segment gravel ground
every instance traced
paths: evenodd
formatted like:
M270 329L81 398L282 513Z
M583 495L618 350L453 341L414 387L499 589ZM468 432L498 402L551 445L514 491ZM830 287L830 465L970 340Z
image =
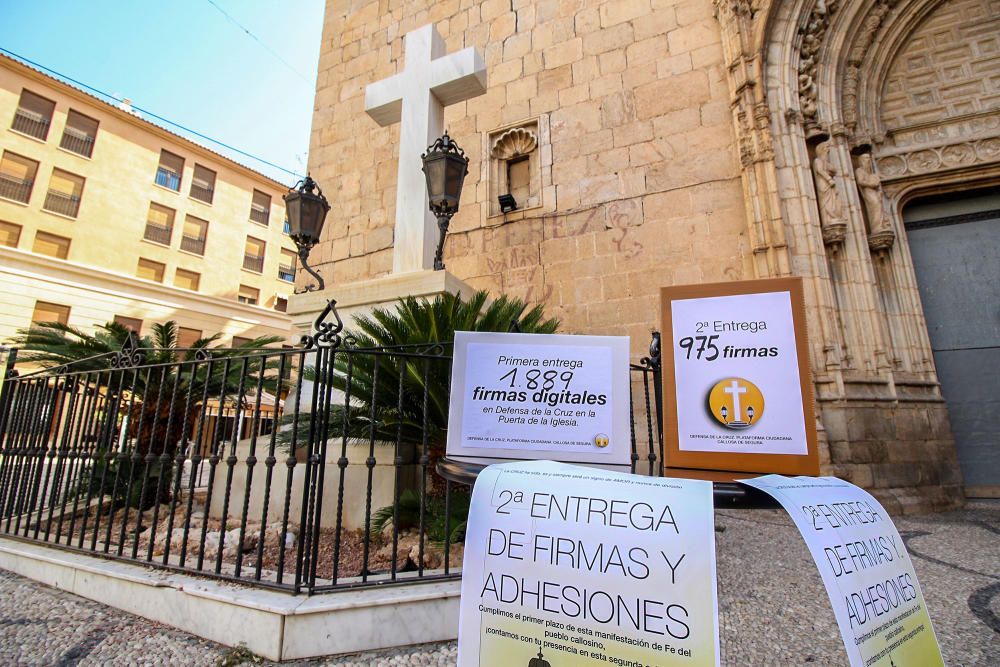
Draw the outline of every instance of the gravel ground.
M789 518L781 511L718 511L718 571L723 665L846 665L844 650L826 594L806 548ZM0 665L74 666L79 665L206 665L269 664L254 657L42 585L0 570ZM970 667L1000 664L1000 502L973 502L958 512L901 518L896 524L909 547L947 665ZM364 667L407 665L426 667L455 664L455 642L289 664ZM806 651L790 649L793 637L797 646L805 637Z

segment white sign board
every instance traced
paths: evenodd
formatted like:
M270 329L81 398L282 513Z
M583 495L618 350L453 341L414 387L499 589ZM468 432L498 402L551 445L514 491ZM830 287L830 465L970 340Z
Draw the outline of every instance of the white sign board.
M528 459L539 458L600 465L631 465L628 337L620 337L457 332L455 337L447 451L448 457L460 459Z
M783 506L799 529L812 554L830 598L852 667L936 667L944 664L912 563L901 537L887 513L877 500L862 489L837 478L786 477L770 475L741 482L770 494Z
M458 654L458 667L507 667L544 663L555 667L586 667L591 665L704 666L719 665L714 528L712 484L704 481L644 477L544 461L490 465L478 477L472 496L464 554Z
M667 458L668 466L719 470L818 474L815 452L815 432L800 282L794 278L664 288L664 319L669 348L664 350Z

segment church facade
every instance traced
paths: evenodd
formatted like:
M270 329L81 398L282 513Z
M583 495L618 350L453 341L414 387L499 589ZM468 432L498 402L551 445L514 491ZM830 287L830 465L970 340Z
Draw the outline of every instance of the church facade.
M407 0L328 0L319 69L309 169L333 203L322 241L309 259L326 278L327 293L290 301L293 318L317 310L318 298L393 277L400 124L379 125L366 110L366 87L405 71L404 35L432 23L447 54L472 47L483 55L486 75L483 93L450 103L444 110L444 126L471 159L460 209L452 221L443 254L449 281L542 304L567 332L631 336L634 356L641 354L660 321L659 290L662 286L792 276L804 281L823 470L870 489L893 511L944 510L969 495L996 495L1000 489L1000 432L988 416L1000 393L996 313L1000 204L1000 0ZM511 194L518 208L505 212L497 200Z

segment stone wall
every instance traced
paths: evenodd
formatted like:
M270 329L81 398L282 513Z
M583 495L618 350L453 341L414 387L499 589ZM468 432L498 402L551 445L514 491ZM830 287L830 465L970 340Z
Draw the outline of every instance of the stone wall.
M433 21L451 53L472 44L484 52L490 82L486 95L446 108L446 126L472 159L460 211L453 221L444 253L448 270L470 285L542 303L573 333L631 334L636 356L648 345L650 330L659 327L658 289L664 285L733 280L749 277L742 196L733 141L718 24L709 1L643 0L529 2L525 1L447 2L328 2L310 159L311 174L335 197L326 239L312 254L334 285L384 275L391 271L398 127L381 128L364 113L364 86L402 70L402 36L408 31ZM541 117L547 127L538 150L551 168L539 208L489 218L485 136L497 128Z
M862 192L854 174L887 153L877 129L883 83L922 18L948 4L934 1L796 3L783 0L465 0L425 1L328 0L310 158L312 174L335 198L324 241L313 254L332 286L384 276L391 271L398 125L382 129L364 112L364 87L403 70L402 36L433 21L451 53L472 45L485 55L489 78L487 94L446 108L446 127L471 158L460 212L453 220L444 253L448 271L470 285L544 304L569 332L631 335L634 358L645 352L651 330L660 326L658 295L661 286L797 275L805 281L812 372L816 383L823 470L871 488L893 510L910 512L950 507L962 502L961 483L945 404L941 398L909 253L898 216L903 186L890 177ZM537 200L526 210L497 215L490 138L511 127L537 127ZM819 145L824 144L842 210L840 219L820 210L813 181ZM996 0L954 0L956 6L992 7ZM986 38L975 43L980 52L991 48ZM953 95L948 109L964 108Z

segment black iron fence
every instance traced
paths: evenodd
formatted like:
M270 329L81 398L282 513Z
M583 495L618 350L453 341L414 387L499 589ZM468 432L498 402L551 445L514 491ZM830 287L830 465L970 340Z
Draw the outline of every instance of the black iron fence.
M438 476L435 466L445 450L451 366L450 345L361 348L321 317L316 334L294 349L145 350L134 336L122 350L53 369L17 373L16 351L7 350L0 400L0 534L117 559L294 592L316 593L354 587L449 579L460 575L469 488ZM632 366L632 459L634 472L659 475L662 456L659 339L655 333L650 356Z

